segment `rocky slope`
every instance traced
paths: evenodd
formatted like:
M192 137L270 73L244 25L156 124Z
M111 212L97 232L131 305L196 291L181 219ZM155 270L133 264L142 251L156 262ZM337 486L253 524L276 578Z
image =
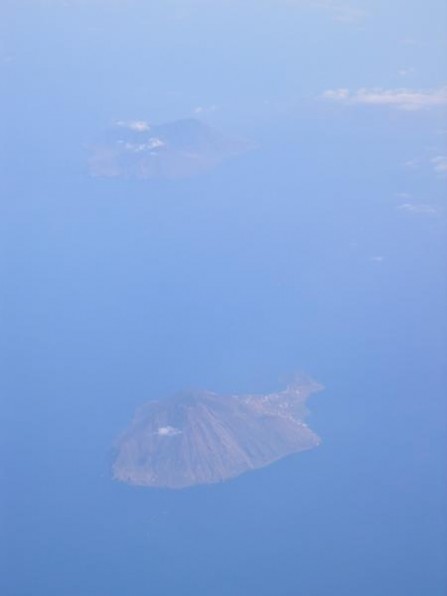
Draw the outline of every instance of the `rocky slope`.
M248 471L265 466L289 454L314 448L320 443L319 437L303 422L307 412L305 403L310 394L321 389L320 385L308 380L288 386L284 391L263 395L222 396L206 391L179 394L168 400L149 403L138 410L130 426L118 440L116 456L113 466L113 476L117 480L136 485L173 488L182 488L193 485L220 482Z

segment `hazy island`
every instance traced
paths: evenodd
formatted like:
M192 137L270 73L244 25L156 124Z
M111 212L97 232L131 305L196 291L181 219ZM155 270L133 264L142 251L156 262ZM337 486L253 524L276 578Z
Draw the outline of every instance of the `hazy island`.
M226 136L214 128L196 119L190 118L157 125L152 125L145 121L119 121L109 128L90 148L89 170L93 176L113 178L117 177L147 179L166 179L190 177L204 172L229 159L244 153L252 147L246 140Z
M166 400L150 402L138 409L133 420L128 428L117 441L113 472L114 479L134 485L178 489L194 485L220 482L254 469L260 468L288 455L313 448L319 445L320 439L304 422L307 414L306 401L311 394L322 389L321 385L307 379L298 381L275 393L221 396L208 391L185 392Z

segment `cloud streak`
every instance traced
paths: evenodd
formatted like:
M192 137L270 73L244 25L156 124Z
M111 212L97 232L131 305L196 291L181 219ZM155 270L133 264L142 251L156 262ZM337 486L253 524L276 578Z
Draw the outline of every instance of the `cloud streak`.
M332 90L327 90L321 95L324 100L331 101L346 105L384 106L407 111L414 111L439 107L447 105L447 87L443 87L438 89L425 90L364 88L354 91L344 88Z
M426 204L403 203L397 207L401 211L414 214L429 215L434 215L438 214L438 210L433 206Z
M308 6L323 10L329 13L333 20L343 23L350 24L356 24L363 20L367 16L367 12L349 2L341 0L286 0L289 5L302 6Z
M437 174L442 175L442 176L447 175L447 155L440 155L438 156L433 158L431 161L433 165L434 170Z
M137 120L133 121L120 121L116 122L117 126L125 128L132 131L139 132L145 132L150 131L151 127L149 123L143 120Z

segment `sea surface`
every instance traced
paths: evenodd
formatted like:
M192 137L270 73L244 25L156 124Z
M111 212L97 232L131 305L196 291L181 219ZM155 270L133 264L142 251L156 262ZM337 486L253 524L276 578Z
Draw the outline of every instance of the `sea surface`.
M3 293L2 402L0 423L1 503L1 593L10 596L426 596L444 596L447 585L444 563L446 532L445 418L446 282L443 266L444 218L402 211L395 195L405 189L404 174L390 172L397 148L377 142L356 151L339 151L340 143L349 143L337 130L313 143L310 125L262 139L257 150L195 179L158 181L90 178L80 155L67 160L38 156L23 177L13 171L2 213L2 273L8 281ZM264 392L280 388L291 374L303 371L325 386L325 390L311 398L309 425L322 437L322 446L225 483L177 491L142 489L115 483L109 474L114 442L141 402L166 397L180 389L201 387L219 392Z

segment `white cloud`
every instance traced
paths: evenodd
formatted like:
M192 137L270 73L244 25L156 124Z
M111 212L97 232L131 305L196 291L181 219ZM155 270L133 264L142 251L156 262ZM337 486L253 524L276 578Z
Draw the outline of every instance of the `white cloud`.
M406 168L410 169L415 170L419 168L421 164L421 160L418 158L414 158L404 162L402 165Z
M417 158L412 159L405 162L401 165L410 170L414 170L423 169L425 172L431 163L432 171L439 176L444 177L447 175L447 155L440 154L430 159L426 158L425 159Z
M426 215L436 215L439 211L434 207L427 204L420 204L404 203L400 205L399 204L398 209L408 213Z
M353 5L352 2L341 0L287 0L290 5L306 5L327 11L336 22L351 24L356 24L363 20L367 16L367 12L363 9Z
M328 90L323 93L322 98L328 100L350 105L388 106L403 110L412 111L437 107L447 105L447 87L442 88L422 91L421 90L399 89L364 88L354 91L344 88L332 90Z
M117 143L125 150L134 153L149 152L166 146L166 143L160 139L155 137L151 137L147 143L133 143L127 142L123 140L118 140Z
M402 77L406 77L415 73L415 69L412 67L408 67L410 68L402 68L398 70L398 75Z
M201 115L215 112L219 109L217 105L212 105L210 106L198 106L194 108L193 112L197 115Z
M435 157L431 159L432 165L433 163L434 171L438 174L442 175L446 175L447 173L447 155L440 155Z
M182 431L174 427L170 426L162 426L164 427L159 427L156 434L160 436L174 436L180 434L181 434Z
M367 17L367 13L365 11L346 5L336 5L332 7L333 12L333 16L335 20L342 23L354 24L358 23L362 21Z
M150 130L151 128L150 124L148 122L140 120L135 120L137 121L128 121L130 122L120 121L116 122L116 125L137 132L146 132Z

